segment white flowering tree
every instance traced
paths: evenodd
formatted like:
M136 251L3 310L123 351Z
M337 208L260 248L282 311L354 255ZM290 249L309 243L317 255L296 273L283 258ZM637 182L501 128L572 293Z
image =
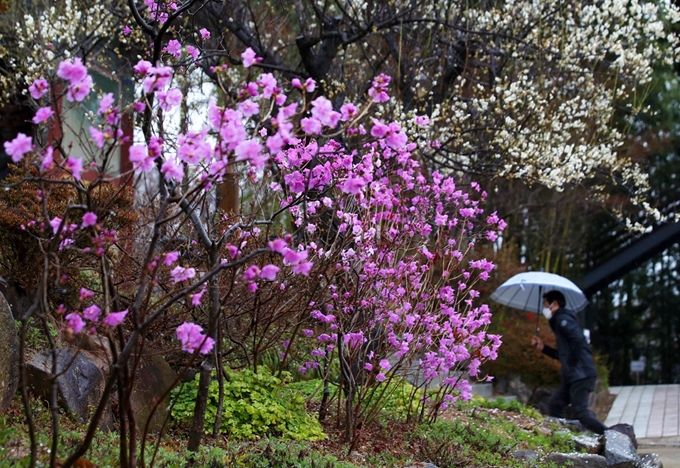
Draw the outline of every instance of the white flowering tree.
M675 38L664 24L677 21L676 7L635 2L595 5L552 2L519 2L460 4L430 1L296 1L293 7L265 2L192 0L173 2L147 0L139 4L74 2L32 12L11 8L10 35L3 33L5 91L17 90L32 111L36 132L13 135L2 146L17 167L7 190L29 186L39 208L20 228L39 246L42 269L33 304L22 318L22 337L31 317L54 318L67 334L100 333L107 337L114 356L105 392L84 441L65 461L68 467L87 451L110 393L117 389L121 406L121 465L136 466L137 424L128 406L135 358L163 325L175 332L159 344L192 353L188 366L199 360L200 384L188 448L197 450L204 430L207 395L213 370L225 366L221 358L237 354L241 365L255 363L259 345L245 346L256 335L283 347L282 361L297 359L301 373L323 368L328 359L340 362L347 440L356 442L356 428L374 417L387 384L415 366L424 385L441 378L441 392L419 411L432 417L454 399L469 396L469 379L482 378L480 364L495 357L500 339L485 333L491 314L479 300L479 285L488 278L494 264L478 257L477 244L496 240L506 223L481 207L488 194L471 178L516 180L556 191L587 183L593 196L604 195L607 185L624 183L635 197L644 193L645 172L620 150L627 116L638 113L656 61L675 57ZM116 191L109 199L98 191L130 177L150 182L129 231L114 228ZM52 291L74 279L61 273L75 257L97 277L63 303ZM237 210L215 210L215 187L237 174L244 195ZM205 90L194 78L202 73L212 84L217 99L200 107L203 119L192 117L188 103ZM102 91L92 76L96 69L117 79L118 93ZM65 205L51 206L59 187L66 187ZM129 167L115 161L127 151ZM29 422L31 408L23 392Z

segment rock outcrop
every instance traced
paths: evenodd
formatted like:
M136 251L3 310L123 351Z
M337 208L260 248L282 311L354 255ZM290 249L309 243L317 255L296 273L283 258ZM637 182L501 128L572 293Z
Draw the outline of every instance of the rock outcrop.
M0 292L0 410L7 409L17 389L19 381L19 371L18 367L19 357L19 350L17 334L14 318L10 307L3 294Z

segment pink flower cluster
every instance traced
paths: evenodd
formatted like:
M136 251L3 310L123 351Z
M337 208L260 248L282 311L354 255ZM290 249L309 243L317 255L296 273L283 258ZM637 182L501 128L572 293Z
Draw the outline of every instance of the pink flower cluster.
M82 62L80 58L76 58L72 61L64 61L59 64L57 71L57 76L69 82L66 97L69 101L82 102L90 92L93 85L92 77L88 73L87 69Z
M230 165L245 165L253 182L265 177L276 209L289 218L297 234L269 241L262 253L281 255L281 265L244 260L244 253L258 241L245 240L246 235L257 235L256 228L243 229L225 242L224 268L242 268L240 278L254 295L282 276L282 270L313 277L315 261L333 259L335 275L325 279L321 294L309 303L310 314L299 338L313 344L300 370L316 369L325 358L339 352L357 369L364 369L366 385L377 385L398 375L408 363L417 362L419 375L427 381L442 378L449 392L446 402L469 395L468 378L479 379L481 363L496 356L501 337L485 333L491 318L488 306L479 303L479 284L488 279L495 266L489 260L473 258L475 243L496 240L506 224L494 213L485 216L483 206L486 195L477 184L462 188L453 178L436 172L426 175L420 169L418 146L411 142L399 122L371 118L370 107L389 100L390 77L381 74L374 79L365 104L347 102L336 105L324 96L313 96L317 85L312 79L283 84L271 73L262 73L239 90L237 104L232 108L210 103L207 109L208 126L184 131L174 139L154 137L130 147L130 160L135 173L157 173L159 179L180 195L188 179L192 197L224 178ZM178 88L172 88L173 68L140 60L134 67L147 99L132 106L137 113L148 109L147 104L154 106L152 115L159 116L179 105L184 97ZM191 267L178 265L179 252L165 252L144 266L157 279L167 279L177 291L188 287L186 302L197 308L206 290L204 274ZM75 226L55 217L43 227L62 236L62 244L72 244L76 231L91 234L96 254L101 255L115 234L104 230L97 210L89 209ZM102 96L98 105L102 123L89 131L98 148L123 143L117 128L119 112L111 95ZM82 100L92 83L79 58L60 64L57 76L69 82L69 99ZM215 343L198 324L185 322L175 331L184 351L210 353ZM77 332L101 320L102 311L94 304L65 316L67 326ZM34 148L31 137L21 135L4 145L13 160L19 161ZM158 22L173 8L164 2L144 0ZM83 161L70 157L61 164L79 181ZM250 48L242 53L243 65L248 68L261 61ZM37 100L47 92L47 84L37 80L30 91ZM181 53L181 44L173 39L164 50L176 59ZM118 324L125 316L122 311L107 315L101 322ZM53 107L46 107L34 119L46 123ZM51 152L44 152L44 167L55 165ZM290 93L301 100L291 100L285 91L291 87L300 91ZM428 125L427 117L416 117L417 125ZM370 336L374 351L365 346ZM353 138L334 138L335 133Z
M212 350L215 344L213 339L205 335L201 326L189 322L185 322L176 329L176 335L182 346L182 350L189 353L194 353L197 349L200 354L209 354Z
M89 332L94 333L103 311L95 304L86 307L80 312L72 312L64 316L65 324L64 328L76 334L83 332L89 325ZM121 311L108 313L103 319L101 323L109 327L115 327L123 323L128 313L128 309ZM80 298L81 301L93 297L94 293L85 289L81 289ZM62 304L57 311L59 315L64 314L66 309Z

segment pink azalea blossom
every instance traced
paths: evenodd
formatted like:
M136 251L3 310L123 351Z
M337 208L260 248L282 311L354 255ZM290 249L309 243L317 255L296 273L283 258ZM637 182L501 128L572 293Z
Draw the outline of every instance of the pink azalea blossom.
M379 382L383 382L386 378L386 376L382 373L378 373L375 378Z
M416 116L415 121L416 125L421 126L428 126L430 122L430 119L426 116Z
M171 282L176 283L188 280L196 276L196 272L194 268L185 268L180 266L176 266L170 273L171 277Z
M204 288L199 291L199 292L192 295L191 296L191 302L192 306L197 307L201 304L201 301L203 296L207 290L208 289Z
M386 371L388 371L390 370L392 366L391 365L387 359L381 359L379 363L380 368Z
M243 277L244 281L251 281L255 280L259 277L261 269L256 265L252 265L244 272Z
M278 238L268 243L268 247L269 247L271 251L276 252L282 254L286 251L288 246L287 242L283 239Z
M214 340L204 334L201 326L189 322L185 322L176 329L176 335L182 344L182 350L186 352L193 353L198 349L201 354L209 354L214 345Z
M260 274L260 277L268 281L275 281L278 273L279 273L280 269L279 267L270 264L263 267Z
M212 152L212 148L206 137L207 133L207 128L200 132L190 132L185 135L179 135L177 142L178 146L179 146L177 154L180 160L189 164L194 165L198 164L202 161L210 159Z
M68 87L66 96L67 100L75 102L82 102L87 96L90 92L93 85L93 81L91 76L87 75L83 80L76 82L72 82Z
M408 137L402 131L397 133L392 133L386 137L385 141L390 148L397 149L403 148L408 143Z
M130 34L131 32L131 28L127 25L126 24L123 30L123 34L126 36Z
M259 105L254 102L250 100L244 100L239 105L239 110L244 116L249 117L257 114L261 111Z
M66 324L67 328L71 329L74 333L78 334L84 329L86 324L83 320L79 314L74 312L69 314L65 316Z
M97 221L98 218L96 214L92 212L88 212L83 215L81 227L84 228L96 225Z
M351 103L346 103L341 108L341 120L346 121L356 118L358 115L358 110L356 106Z
M105 114L111 107L115 101L115 99L113 93L106 93L100 100L99 108L98 110L98 114L101 115Z
M42 107L37 110L32 120L34 124L39 124L47 121L55 112L49 107Z
M256 53L254 52L252 48L248 47L242 54L243 66L247 68L251 66L256 63L260 62L261 58L256 57Z
M389 83L390 83L391 79L388 75L381 74L373 80L372 85L368 92L369 96L372 98L373 102L379 103L388 101L390 99L387 92Z
M306 134L311 135L316 135L321 133L322 129L322 123L318 119L314 118L302 118L300 124L302 129Z
M389 126L375 119L373 121L374 124L370 131L371 136L378 138L384 138L388 134L390 130Z
M181 91L177 88L171 88L166 93L158 92L159 105L164 111L168 111L172 109L182 102L183 97Z
M32 97L36 100L40 99L44 94L46 94L49 89L49 85L47 81L43 79L36 79L29 87L29 91Z
M16 163L20 161L26 153L29 153L33 148L32 138L22 133L18 133L18 134L13 140L5 142L3 145L6 153L11 157L12 161Z
M311 113L312 117L320 122L324 126L332 128L336 127L341 115L341 114L333 110L332 102L323 96L322 96L312 101L312 109Z
M101 309L96 305L91 305L83 310L83 317L88 320L95 322L97 322L101 313Z
M46 148L46 149L41 162L41 169L42 171L46 171L50 169L54 166L53 153L53 148L50 146Z
M146 69L146 76L142 82L142 86L145 93L150 93L160 91L162 91L171 80L173 73L173 69L170 67L150 67Z
M169 41L165 49L165 51L177 58L181 57L181 45L179 41L173 39Z
M315 88L316 88L316 83L314 79L312 78L307 78L303 86L306 91L310 93L314 92Z
M85 288L81 288L80 291L79 296L79 300L82 301L86 299L94 297L95 293ZM60 218L56 218L54 219L58 219ZM59 222L61 221L60 219ZM57 226L58 228L58 223Z
M173 252L167 252L164 257L163 264L167 266L170 266L175 263L178 259L180 255L180 253L176 251L171 251Z
M124 320L129 311L127 309L122 311L109 313L103 320L103 324L108 326L113 327L120 325Z
M273 74L269 73L264 73L258 78L257 84L262 87L262 96L267 99L268 99L276 93L282 91L277 87L278 83L276 79Z
M133 169L135 173L145 172L150 172L155 166L154 158L150 156L147 147L143 145L132 145L129 150L129 160L133 165Z
M310 272L313 265L313 263L311 262L302 262L298 264L293 266L292 265L291 271L292 270L294 274L301 274L305 276L308 276Z
M199 32L201 36L201 38L205 40L210 39L211 35L211 34L206 28L202 28Z
M284 248L282 253L284 258L284 265L295 265L299 264L307 258L307 251L298 252L292 249L288 248Z
M161 171L164 175L165 180L168 181L174 180L176 182L181 182L184 176L184 168L182 163L171 159L167 159L163 164L161 168Z
M234 151L236 156L236 161L248 160L252 163L260 160L261 158L262 145L254 139L250 139L243 141L237 145Z
M70 170L75 180L80 181L81 177L81 173L83 168L83 164L82 159L69 156L65 163L65 167Z
M195 46L188 45L186 49L187 49L188 56L189 54L195 61L198 57L200 52L198 48L194 47Z
M80 58L77 57L72 61L65 60L60 63L57 70L57 76L72 83L82 82L87 77L87 68L83 64Z
M350 176L345 182L340 189L345 193L355 195L360 193L366 185L366 181L363 178L355 176Z
M105 143L106 135L106 134L95 127L94 126L90 126L89 128L89 132L92 140L98 148L102 149Z
M146 76L151 68L152 68L152 64L149 62L145 60L140 60L133 68L134 72L142 76Z
M61 225L62 219L58 217L54 217L49 223L52 228L54 234L56 234L58 230L60 225Z

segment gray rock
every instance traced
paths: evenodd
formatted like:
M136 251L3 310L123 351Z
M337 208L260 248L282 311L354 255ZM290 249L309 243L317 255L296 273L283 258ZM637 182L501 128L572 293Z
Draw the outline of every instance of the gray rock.
M4 283L0 282L0 292L4 295L5 299L9 305L11 313L15 320L19 320L30 306L31 304L31 300L14 281L8 281Z
M71 348L58 348L56 352L56 367L57 403L61 407L85 420L89 419L101 397L105 382L104 375L100 369L101 365L87 352ZM29 389L36 396L49 401L51 393L51 384L53 380L52 367L53 361L52 354L49 350L35 354L27 362L27 378ZM111 419L109 414L106 419ZM108 421L103 421L105 425Z
M663 464L658 454L648 454L642 455L638 463L637 468L663 468Z
M614 430L626 435L630 438L632 442L635 449L637 449L638 445L634 429L632 425L624 423L620 423L612 426L607 429Z
M493 391L493 384L489 383L475 383L471 385L471 390L473 394L481 397L488 398L492 397Z
M18 387L19 379L19 371L18 367L19 357L19 349L15 323L10 307L2 293L0 293L0 410L4 410L8 408L15 393Z
M628 436L615 430L606 430L604 436L604 455L607 461L608 466L615 468L636 468L640 458L632 441Z
M576 450L580 452L585 452L591 454L602 454L603 444L604 441L602 437L593 437L582 434L577 435L572 435L571 438L574 443Z
M534 390L528 404L538 409L541 414L546 415L550 414L549 406L549 402L555 390L556 389L543 387L538 387L534 389Z
M607 460L601 455L577 453L551 453L544 458L543 461L549 463L553 463L558 467L589 468L604 468L608 467Z
M583 432L587 431L580 421L561 418L551 417L547 417L546 420L560 425L574 432Z
M524 404L528 403L532 395L532 389L530 388L522 381L520 376L516 374L508 375L507 382L507 387L506 392L512 395L516 395L519 401Z
M176 379L176 374L162 356L155 355L142 357L136 374L131 397L131 405L135 414L138 428L143 432L148 420L148 432L153 433L159 432L168 417L169 395L166 395L162 402L160 398L169 389ZM153 415L150 414L154 410Z
M537 461L539 457L537 452L530 450L517 450L510 453L512 457L519 460L530 461Z

